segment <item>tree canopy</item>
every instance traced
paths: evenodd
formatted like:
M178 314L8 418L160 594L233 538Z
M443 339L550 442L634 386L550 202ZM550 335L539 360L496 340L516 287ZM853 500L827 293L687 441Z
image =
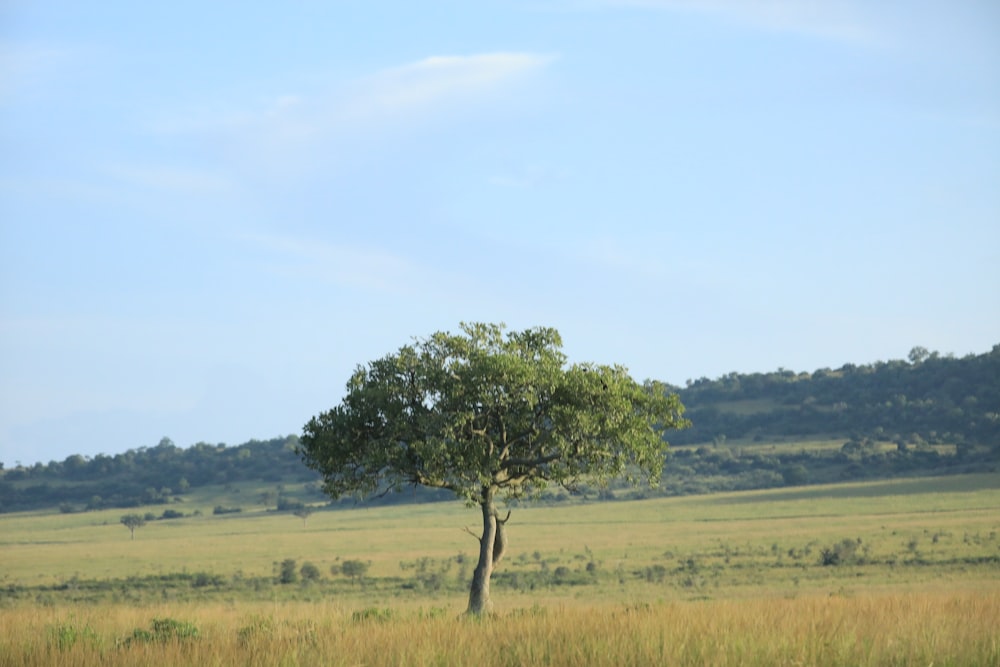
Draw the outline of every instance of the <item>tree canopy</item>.
M520 497L554 483L570 486L586 475L601 479L642 474L655 483L663 467L667 430L685 426L679 399L658 382L635 383L623 367L586 364L567 365L558 331L548 327L508 333L503 325L462 324L462 334L437 333L364 366L359 366L348 382L341 404L309 421L299 442L304 461L323 475L325 489L333 498L349 493L372 494L412 484L449 489L461 497L478 503L484 487L491 487L507 498Z

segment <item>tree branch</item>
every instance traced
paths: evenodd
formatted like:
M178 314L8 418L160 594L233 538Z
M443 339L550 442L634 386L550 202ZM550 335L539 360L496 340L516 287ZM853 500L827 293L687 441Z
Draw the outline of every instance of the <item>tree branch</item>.
M517 459L509 458L502 462L500 467L505 470L515 467L536 467L560 459L563 455L559 452L554 452L547 455L540 455L532 459Z

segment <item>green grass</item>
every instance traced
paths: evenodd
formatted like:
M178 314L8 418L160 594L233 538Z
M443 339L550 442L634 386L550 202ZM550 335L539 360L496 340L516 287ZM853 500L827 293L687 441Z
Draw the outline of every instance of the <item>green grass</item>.
M211 507L260 492L247 487L202 491L177 507L202 509L202 515L147 523L132 542L117 510L74 514L35 512L0 516L0 666L169 664L324 665L489 665L802 664L819 665L1000 664L1000 474L987 474L844 484L648 500L515 508L509 523L510 550L495 572L493 591L498 617L475 623L459 621L478 544L463 528L478 526L478 512L458 502L317 512L306 521L245 502L242 514L211 515ZM315 564L321 576L313 582L278 583L279 564L289 559ZM356 580L330 572L351 559L371 565L365 576Z
M1000 475L986 474L843 484L648 500L515 508L508 527L511 543L507 558L497 570L499 601L507 593L541 589L557 598L601 597L662 599L756 595L763 591L788 594L893 585L916 585L938 579L975 581L996 571L1000 548ZM26 590L78 581L160 577L176 573L206 573L229 581L273 577L277 563L287 559L316 564L322 575L312 594L337 584L337 593L362 597L376 589L385 600L413 598L414 563L422 559L426 570L444 570L439 591L461 606L463 562L466 576L479 545L464 529L478 527L478 512L459 502L318 511L305 522L291 515L248 505L241 514L213 516L208 506L221 503L219 495L205 494L179 507L203 507L201 516L154 521L136 530L134 542L119 521L122 509L72 514L36 512L0 516L0 547L5 555L0 585ZM354 590L328 573L343 560L371 561L366 591ZM845 540L859 541L863 561L848 567L821 566L821 551ZM299 588L274 587L267 595L303 594ZM225 595L241 595L239 584L226 584Z

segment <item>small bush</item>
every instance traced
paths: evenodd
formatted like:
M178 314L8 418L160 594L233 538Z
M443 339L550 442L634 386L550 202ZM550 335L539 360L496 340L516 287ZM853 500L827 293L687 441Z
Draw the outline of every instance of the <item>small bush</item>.
M286 559L280 564L279 575L279 582L282 584L290 584L295 583L298 579L298 575L296 569L296 561L293 559Z
M304 581L316 581L320 579L321 575L319 568L315 565L309 562L304 562L300 569L300 575Z
M48 635L51 643L55 645L61 651L69 650L80 641L86 641L93 645L99 644L100 639L96 632L88 625L79 628L71 623L65 623L48 628Z
M861 544L861 538L855 540L849 539L845 539L831 547L825 548L821 550L820 564L824 566L835 566L853 564L860 564L864 561L858 553L858 550Z
M172 641L187 641L199 638L199 631L194 624L169 618L153 619L150 630L136 628L130 636L121 641L120 645L127 647L135 643L166 643Z
M220 575L215 575L203 572L199 572L194 575L192 579L192 587L199 588L211 586L220 586L225 583L225 579Z

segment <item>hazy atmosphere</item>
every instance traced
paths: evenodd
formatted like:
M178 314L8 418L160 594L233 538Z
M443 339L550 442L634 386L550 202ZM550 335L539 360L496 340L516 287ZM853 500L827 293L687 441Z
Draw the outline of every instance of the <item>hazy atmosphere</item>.
M625 364L635 376L673 382L736 371L807 370L905 357L913 345L962 356L1000 343L1000 8L991 0L950 2L595 0L443 2L136 3L0 1L0 459L6 466L155 445L165 435L183 447L198 441L232 443L298 432L311 415L335 405L353 368L426 334L472 320L558 328L570 360Z

